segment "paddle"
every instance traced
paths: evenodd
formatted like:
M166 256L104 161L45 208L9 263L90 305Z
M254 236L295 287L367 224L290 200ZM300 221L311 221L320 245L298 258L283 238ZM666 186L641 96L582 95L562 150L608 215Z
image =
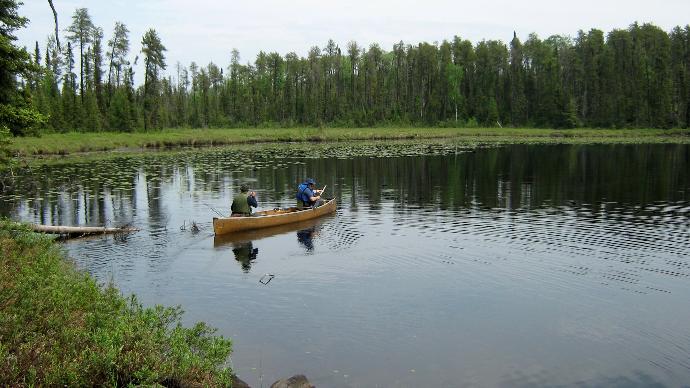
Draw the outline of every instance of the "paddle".
M319 195L320 196L322 196L324 191L325 191L325 190L327 186L328 185L324 185L324 187L321 191Z

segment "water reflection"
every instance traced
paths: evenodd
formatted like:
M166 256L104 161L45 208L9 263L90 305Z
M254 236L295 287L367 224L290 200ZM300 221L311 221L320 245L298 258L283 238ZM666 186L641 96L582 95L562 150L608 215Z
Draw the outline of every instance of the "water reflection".
M235 258L241 265L242 270L246 273L250 272L253 263L257 260L259 249L254 247L254 241L265 239L288 234L296 233L297 239L300 245L308 252L313 252L315 244L315 240L318 238L320 229L322 224L333 219L334 215L327 215L320 218L266 228L233 233L225 235L214 236L214 247L217 249L224 249L230 246Z
M344 155L335 146L317 159L293 158L290 149L267 152L217 150L44 167L15 192L0 197L0 213L21 219L56 224L119 224L132 222L143 231L129 236L125 243L103 238L66 244L75 261L102 282L113 280L126 292L136 292L148 303L182 304L191 320L205 320L235 339L234 367L253 386L261 383L253 373L263 364L265 379L284 377L299 370L318 378L317 386L390 386L392 370L401 386L522 386L667 384L675 387L690 380L690 309L686 308L690 292L690 148L686 145L542 146L518 145L463 153L440 147L431 155L377 157ZM213 236L209 206L225 212L241 182L252 181L265 208L293 206L294 188L304 176L318 176L339 202L336 216L224 236ZM194 221L201 230L196 234L178 228ZM267 288L259 283L265 274L276 275Z
M234 255L236 261L240 263L243 272L247 273L250 271L252 264L257 258L259 250L258 248L254 248L252 241L248 241L244 242L236 242L232 243L232 251Z
M316 226L315 226L297 231L297 239L300 244L305 248L307 252L313 252L314 248L314 244L313 239L318 235L316 231Z
M250 160L251 154L212 152L172 156L150 156L144 159L126 158L94 162L84 165L43 166L32 176L23 178L13 193L0 196L0 213L34 220L42 223L92 225L130 221L140 212L146 212L150 222L161 223L172 191L179 200L198 201L200 197L211 198L218 209L227 209L240 181L255 181L264 203L291 205L294 189L305 174L317 176L334 191L339 203L354 208L364 205L371 211L388 201L394 201L404 206L432 206L439 210L481 207L486 208L521 209L568 205L613 203L644 207L658 200L687 200L689 153L686 145L571 146L516 146L443 156L423 156L390 158L308 159L288 159L271 154L241 165L237 159Z

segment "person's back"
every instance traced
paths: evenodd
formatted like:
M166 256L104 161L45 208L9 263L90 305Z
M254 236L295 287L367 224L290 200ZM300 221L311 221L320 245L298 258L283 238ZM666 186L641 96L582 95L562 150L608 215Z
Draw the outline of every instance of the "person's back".
M296 197L297 201L297 206L299 209L311 207L315 205L321 198L318 194L322 190L316 190L315 187L316 182L313 179L309 178L298 186Z
M248 193L248 188L243 185L240 190L240 192L233 197L233 201L231 206L232 216L250 216L252 212L252 207L257 207L258 205L256 201L254 192Z
M308 184L304 183L302 183L298 186L296 198L297 199L298 207L299 207L308 206L309 198L307 194L304 192L308 190Z

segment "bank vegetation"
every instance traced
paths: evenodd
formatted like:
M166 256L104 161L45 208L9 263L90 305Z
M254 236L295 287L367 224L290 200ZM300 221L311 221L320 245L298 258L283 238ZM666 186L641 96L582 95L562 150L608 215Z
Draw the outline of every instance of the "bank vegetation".
M88 275L75 269L60 247L47 237L35 233L12 222L0 220L0 385L19 387L44 386L123 386L131 385L200 386L229 386L232 372L227 365L231 351L231 340L215 335L214 330L202 322L188 328L181 324L182 309L158 306L145 308L134 296L124 297L112 285L100 286Z

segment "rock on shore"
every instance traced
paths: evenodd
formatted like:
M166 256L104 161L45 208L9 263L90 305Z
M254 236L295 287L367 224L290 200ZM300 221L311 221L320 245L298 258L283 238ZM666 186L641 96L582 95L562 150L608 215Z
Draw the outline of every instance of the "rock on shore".
M315 388L304 375L295 375L287 379L282 379L275 382L269 388ZM232 388L251 388L248 384L240 379L236 375L232 375Z
M282 379L275 382L269 388L315 388L304 375L295 375L287 379Z

